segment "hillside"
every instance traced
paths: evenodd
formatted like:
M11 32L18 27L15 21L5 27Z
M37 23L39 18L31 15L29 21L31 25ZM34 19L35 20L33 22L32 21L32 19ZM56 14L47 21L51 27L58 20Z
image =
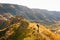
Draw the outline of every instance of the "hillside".
M13 16L15 17L9 18L9 21L4 20L9 23L7 25L9 26L2 28L4 29L0 29L0 40L60 40L60 34L52 32L52 31L41 24L39 24L39 33L38 30L37 23L33 22L30 21L22 17L18 16ZM3 20L2 19L2 21L3 21Z
M25 6L14 4L6 4L0 3L0 14L4 15L7 14L9 14L7 16L11 14L17 16L22 16L27 19L35 22L42 23L46 25L50 25L55 23L60 20L60 12L58 11L50 11L43 9L32 9Z
M0 3L0 40L60 40L60 26L59 28L60 24L60 12L56 11L50 11L42 9L32 9L25 6L14 4L4 4Z

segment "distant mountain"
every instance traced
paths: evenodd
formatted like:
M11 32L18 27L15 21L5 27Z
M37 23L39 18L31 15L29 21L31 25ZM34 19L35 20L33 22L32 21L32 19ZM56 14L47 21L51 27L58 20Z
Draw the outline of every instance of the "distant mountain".
M55 23L55 22L60 20L60 12L58 11L50 11L42 9L31 9L25 6L14 4L4 4L0 3L0 14L2 15L9 14L7 15L6 16L10 15L10 14L16 16L21 16L29 20L36 22L38 22L49 25ZM10 17L11 16L9 16L9 17Z

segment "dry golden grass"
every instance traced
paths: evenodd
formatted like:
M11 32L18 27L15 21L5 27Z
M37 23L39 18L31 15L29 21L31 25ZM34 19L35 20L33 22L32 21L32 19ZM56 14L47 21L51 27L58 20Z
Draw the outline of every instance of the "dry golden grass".
M40 26L39 30L40 28L39 32L40 31L39 35L40 35L41 40L60 40L60 36L49 30L50 29L44 28L46 27L42 25L38 25ZM36 25L38 24L34 23L29 23L29 28L36 28L37 31L37 26Z
M32 23L27 21L29 23L28 28L25 29L30 29L30 33L28 33L28 30L25 30L27 33L25 34L30 35L31 37L26 37L26 38L23 38L24 40L35 40L37 38L38 39L39 38L40 40L60 40L60 36L53 32L48 29L44 26L42 24L39 25L39 33L37 32L38 28L37 28L37 23ZM17 30L19 28L20 25L20 23L15 23L16 24L10 25L11 28L9 29L9 31L6 32L6 36L5 37L8 38L11 35L16 32L14 30ZM32 34L33 31L35 31L35 33L34 34ZM37 36L34 36L34 34L39 36L38 37ZM15 29L15 28L17 28ZM19 37L19 38L21 38ZM21 34L20 34L21 35ZM20 39L19 40L20 40Z

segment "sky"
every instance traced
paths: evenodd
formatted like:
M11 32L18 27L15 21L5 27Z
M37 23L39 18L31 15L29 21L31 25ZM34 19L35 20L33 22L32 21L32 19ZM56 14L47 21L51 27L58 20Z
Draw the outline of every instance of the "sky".
M30 8L35 8L44 9L52 11L60 11L60 0L0 0L0 3L6 3L17 4L29 7Z

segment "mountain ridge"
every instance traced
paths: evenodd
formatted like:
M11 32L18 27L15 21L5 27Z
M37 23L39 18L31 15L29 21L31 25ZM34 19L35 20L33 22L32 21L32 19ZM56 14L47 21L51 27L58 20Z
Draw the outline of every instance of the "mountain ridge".
M43 9L33 9L32 7L32 9L25 6L14 4L2 4L1 2L0 7L0 14L10 13L12 15L18 16L22 16L27 19L33 21L46 24L49 25L55 23L55 22L60 20L60 12L58 11L50 11Z

